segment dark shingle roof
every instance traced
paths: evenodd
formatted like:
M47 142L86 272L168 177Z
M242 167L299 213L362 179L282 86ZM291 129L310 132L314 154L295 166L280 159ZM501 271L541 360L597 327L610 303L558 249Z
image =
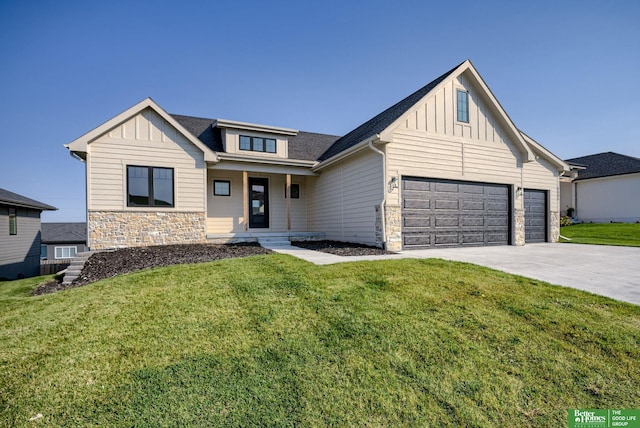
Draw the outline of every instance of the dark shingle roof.
M41 239L42 243L85 243L87 238L86 223L82 222L70 223L41 223Z
M56 210L58 209L52 206L32 199L9 191L4 189L0 188L0 204L14 206L30 208L40 210Z
M577 180L602 177L613 176L627 174L640 173L640 159L612 152L607 152L603 153L597 154L577 158L567 159L566 162L572 164L587 167L583 170L579 170Z
M171 114L171 116L186 129L200 140L212 150L218 152L223 152L223 147L220 129L212 128L212 125L215 119L211 119Z
M310 160L314 161L334 143L339 137L337 136L299 131L297 135L289 137L289 142L288 155L290 159Z
M320 156L318 160L323 161L381 132L389 126L445 79L463 63L461 63L420 89L369 120L339 139Z

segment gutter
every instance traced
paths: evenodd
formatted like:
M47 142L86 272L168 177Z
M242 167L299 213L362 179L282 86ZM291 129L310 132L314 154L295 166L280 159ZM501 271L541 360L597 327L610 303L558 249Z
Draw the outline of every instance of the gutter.
M383 198L380 204L381 210L381 225L382 239L383 247L386 247L386 223L385 219L386 203L386 176L387 178L386 169L386 156L384 152L378 149L373 146L373 142L377 139L379 142L379 135L376 135L376 138L369 140L368 144L368 148L382 156L383 170L383 184L382 188L383 192Z

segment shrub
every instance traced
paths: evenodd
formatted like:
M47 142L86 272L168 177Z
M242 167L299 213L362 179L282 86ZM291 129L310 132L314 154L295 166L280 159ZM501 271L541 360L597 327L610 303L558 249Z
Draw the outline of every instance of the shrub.
M560 219L560 225L561 227L570 226L573 224L572 221L571 217L567 216L562 216Z

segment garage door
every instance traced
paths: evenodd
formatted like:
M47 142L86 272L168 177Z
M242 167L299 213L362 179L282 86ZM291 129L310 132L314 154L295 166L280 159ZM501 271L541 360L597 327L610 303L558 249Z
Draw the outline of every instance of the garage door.
M546 233L547 229L546 214L547 210L546 207L547 199L545 190L537 190L525 189L524 192L525 226L525 242L529 243L542 242L546 242Z
M402 236L404 249L497 245L508 245L510 240L510 198L509 186L493 184L409 177L402 177Z

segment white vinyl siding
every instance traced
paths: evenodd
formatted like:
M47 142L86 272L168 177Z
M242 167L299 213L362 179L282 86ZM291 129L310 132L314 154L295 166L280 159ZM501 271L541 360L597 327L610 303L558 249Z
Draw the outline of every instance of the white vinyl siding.
M362 243L372 245L376 245L375 232L375 207L380 204L384 195L382 179L382 157L367 148L366 150L322 170L319 177L308 179L307 191L314 195L309 200L308 208L309 216L309 230L325 231L327 239Z
M151 208L157 210L188 211L205 211L205 181L206 167L202 151L177 132L171 125L150 109L147 109L88 145L88 169L89 193L88 210L149 210L150 208L137 208L127 207L126 165L162 167L174 169L174 207Z

